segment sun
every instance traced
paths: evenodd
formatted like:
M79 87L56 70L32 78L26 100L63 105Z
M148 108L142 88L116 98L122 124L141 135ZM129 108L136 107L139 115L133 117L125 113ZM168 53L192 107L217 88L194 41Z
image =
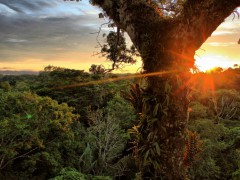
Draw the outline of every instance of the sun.
M201 57L195 56L196 62L195 60L195 64L200 71L205 72L215 68L215 67L219 67L224 68L230 67L229 61L226 57L213 54L205 54L207 55L199 56Z

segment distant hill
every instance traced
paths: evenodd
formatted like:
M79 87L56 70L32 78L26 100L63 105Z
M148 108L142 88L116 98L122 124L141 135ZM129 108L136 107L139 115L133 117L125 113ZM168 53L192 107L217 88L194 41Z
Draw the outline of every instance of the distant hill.
M19 71L5 70L0 70L0 74L3 75L37 75L40 73L37 71Z

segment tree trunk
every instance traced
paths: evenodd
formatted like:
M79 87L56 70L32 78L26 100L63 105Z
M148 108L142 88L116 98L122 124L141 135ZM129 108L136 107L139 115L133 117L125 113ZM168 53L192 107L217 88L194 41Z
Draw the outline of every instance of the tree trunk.
M187 123L187 113L189 101L188 97L189 93L190 68L193 67L194 61L194 54L195 50L187 45L191 43L188 37L184 36L178 39L173 36L176 26L166 23L161 30L159 27L157 32L155 28L151 31L148 30L148 35L146 39L142 40L143 44L141 44L139 50L143 58L145 73L147 77L147 87L144 89L142 99L142 111L140 113L138 128L140 135L136 138L137 142L137 156L140 169L144 178L153 178L157 179L161 177L169 179L184 179L186 170L183 164L183 156ZM147 76L153 73L160 74L155 76ZM183 33L188 29L184 29Z
M135 134L136 138L135 143L135 150L138 164L141 172L144 178L153 178L157 179L161 177L168 179L184 179L186 169L183 164L183 155L188 115L189 91L190 69L194 63L194 55L196 51L219 25L236 7L240 5L240 0L188 0L184 3L181 15L175 18L164 18L159 10L153 7L148 1L140 0L92 0L93 4L101 7L111 19L113 19L117 26L126 31L142 56L144 66L143 68L147 78L147 86L143 91L141 97L142 107L139 112L139 124L135 128ZM156 76L147 76L149 74L156 73Z

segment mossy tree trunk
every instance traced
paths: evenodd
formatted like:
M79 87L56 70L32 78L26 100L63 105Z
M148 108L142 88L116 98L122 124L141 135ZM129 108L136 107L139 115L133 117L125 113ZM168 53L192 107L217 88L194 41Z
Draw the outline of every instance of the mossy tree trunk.
M148 176L152 178L164 177L168 179L183 179L185 175L185 168L183 164L183 157L184 145L187 121L188 99L189 90L188 83L190 77L189 69L194 65L194 56L195 52L205 41L227 16L231 14L236 7L240 5L240 0L186 0L183 6L181 14L175 18L169 18L163 17L161 12L145 0L93 0L91 4L100 6L106 13L116 24L120 28L126 31L142 57L144 65L144 74L166 71L165 74L147 77L148 84L146 89L143 90L142 103L142 109L140 110L139 125L135 130L140 133L137 142L137 149L139 164L145 178Z

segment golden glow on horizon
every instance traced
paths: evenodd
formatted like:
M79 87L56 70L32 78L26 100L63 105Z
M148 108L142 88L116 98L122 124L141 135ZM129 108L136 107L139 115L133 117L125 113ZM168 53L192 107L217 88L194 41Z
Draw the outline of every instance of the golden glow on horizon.
M217 67L225 68L232 67L231 61L229 61L229 59L223 56L221 56L213 54L206 54L200 57L195 57L196 59L195 64L199 70L205 72L214 68Z
M37 57L33 54L30 54L29 57L19 56L18 57L14 62L8 61L0 62L0 66L1 70L23 71L42 71L45 67L49 65L67 68L72 69L83 70L88 73L91 64L103 65L106 69L111 67L111 62L104 59L104 58L97 56L93 56L93 52L68 52L64 54L58 54L52 57ZM114 73L135 73L140 72L142 63L140 59L140 57L134 65L128 64L124 65L123 69L115 70Z

